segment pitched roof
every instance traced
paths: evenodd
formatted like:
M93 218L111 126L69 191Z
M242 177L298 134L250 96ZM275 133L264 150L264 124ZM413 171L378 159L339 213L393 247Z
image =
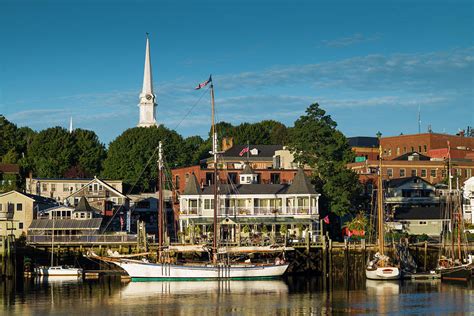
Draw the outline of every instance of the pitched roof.
M37 219L33 220L28 230L52 230L54 225L54 230L98 230L100 227L103 218L94 218L90 219Z
M255 194L285 194L288 187L288 184L241 184L237 185L231 184L219 184L218 192L221 194L233 194L231 195L240 194L244 195ZM214 185L204 187L201 194L206 195L212 195L214 192Z
M87 212L91 212L94 213L94 211L89 204L86 198L82 196L76 208L75 207L75 211Z
M307 176L305 174L302 168L299 168L294 178L292 183L288 189L286 194L316 194L315 188L314 187L311 183Z
M357 137L348 137L347 139L350 147L364 147L375 148L379 146L379 142L377 137L355 136Z
M408 161L409 156L418 156L420 161L429 161L432 159L428 156L424 155L417 152L410 152L401 155L391 160L404 161Z
M77 190L66 197L66 199L70 198L70 197L75 195L88 187L88 185L96 181L100 184L101 184L105 187L110 191L117 194L121 197L123 198L127 198L127 196L123 194L119 191L104 181L96 177L94 177L94 178L78 190Z
M38 203L45 204L58 205L58 202L54 199L49 198L41 196L31 194L14 190L8 192L0 194L0 197L3 196L14 193L20 194Z
M420 177L416 176L411 176L413 177L397 178L391 179L386 182L387 183L387 187L391 188L395 188L405 184L406 183L413 182L416 180L424 182L429 185L431 186L432 184L425 180Z
M198 181L194 173L192 173L186 184L185 189L184 187L183 194L186 195L199 195L201 192L200 186Z
M283 149L283 145L249 145L249 148L251 152L254 148L258 150L258 155L255 155L249 154L249 158L258 157L264 157L271 158L275 155L275 151ZM224 157L239 157L244 158L247 156L243 157L239 156L239 153L248 145L235 145L226 151L221 155Z
M427 207L400 207L395 209L394 220L413 220L436 219L444 219L443 213L440 206L431 206Z

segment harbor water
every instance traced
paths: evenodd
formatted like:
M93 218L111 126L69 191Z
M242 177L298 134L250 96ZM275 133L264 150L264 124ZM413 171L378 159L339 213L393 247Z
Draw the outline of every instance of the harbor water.
M118 277L102 277L97 280L84 280L73 277L61 277L46 279L26 279L2 281L0 289L0 297L1 301L0 314L5 315L178 315L281 315L360 314L387 315L410 314L474 314L474 283L443 283L439 280L396 281L390 282L364 280L359 282L345 282L338 280L323 283L320 277L300 277L289 277L279 280L244 281L154 282L137 282L123 283Z

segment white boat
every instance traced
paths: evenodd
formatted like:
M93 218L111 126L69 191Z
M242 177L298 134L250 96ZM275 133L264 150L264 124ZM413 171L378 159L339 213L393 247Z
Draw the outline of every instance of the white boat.
M126 271L133 281L162 280L168 280L179 279L183 280L200 279L246 279L273 278L281 276L285 273L289 265L288 263L272 264L234 264L230 265L218 264L200 264L187 265L159 263L152 263L138 260L128 259L122 259L110 260L109 258L108 262L112 262Z
M79 276L82 274L82 270L83 269L66 266L53 266L49 267L41 267L35 268L35 271L36 275L41 276Z
M402 278L399 268L393 265L389 257L384 254L384 218L383 195L382 168L382 148L379 144L379 170L378 177L377 200L377 221L378 243L378 252L374 255L374 259L368 262L365 272L366 272L366 278L372 280L394 280Z

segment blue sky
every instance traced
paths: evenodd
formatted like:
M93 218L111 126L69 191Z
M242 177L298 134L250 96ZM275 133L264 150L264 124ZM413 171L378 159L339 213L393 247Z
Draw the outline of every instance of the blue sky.
M202 92L193 90L196 84L213 74L219 119L235 124L273 118L291 126L311 102L318 102L338 123L339 128L348 136L373 135L379 130L386 136L418 132L417 113L420 106L423 132L430 123L434 131L452 133L474 123L474 1L205 1L2 1L0 5L0 113L19 126L29 126L37 130L59 125L67 127L71 115L76 127L94 130L105 145L138 122L138 95L142 86L145 39L145 32L150 32L151 52L158 121L184 135L206 135L210 124L209 98L206 94L198 103ZM194 104L191 114L185 116Z

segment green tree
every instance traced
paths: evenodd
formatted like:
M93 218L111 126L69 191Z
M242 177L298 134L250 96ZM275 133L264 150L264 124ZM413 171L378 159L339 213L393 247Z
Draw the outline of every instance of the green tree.
M289 148L294 153L296 161L311 166L314 170L312 179L317 191L321 193L320 206L321 210L327 210L339 216L359 209L362 188L358 180L357 174L346 168L346 164L353 161L353 154L344 135L336 129L337 123L316 103L309 106L306 111L306 115L301 116L295 123L289 134Z
M103 164L104 168L102 176L106 178L117 179L121 179L127 184L132 185L136 184L135 191L154 191L156 186L158 150L159 141L162 141L165 161L169 168L181 167L183 163L182 156L184 148L182 137L174 131L168 129L161 125L158 127L149 127L145 128L139 127L128 129L114 140L110 143L106 159Z
M77 150L77 154L75 157L75 164L73 167L84 171L84 176L88 177L100 174L102 168L102 164L106 157L106 152L105 147L99 140L97 136L94 131L80 129L76 129L72 134Z
M75 157L77 156L78 150L73 138L66 129L59 127L52 127L44 130L38 133L32 140L27 153L27 163L38 177L62 177L69 168L75 164Z

